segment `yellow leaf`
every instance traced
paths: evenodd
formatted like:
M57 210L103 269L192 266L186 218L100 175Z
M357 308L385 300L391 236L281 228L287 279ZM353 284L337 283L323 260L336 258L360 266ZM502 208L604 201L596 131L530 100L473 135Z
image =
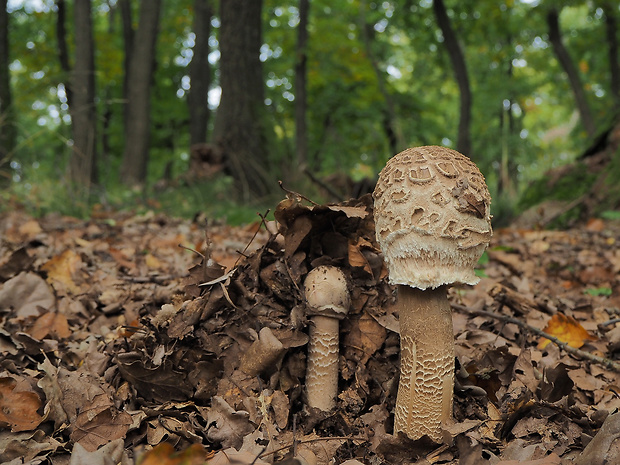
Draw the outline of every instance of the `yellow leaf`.
M56 290L59 286L65 288L73 294L79 294L81 291L78 285L74 282L74 278L82 265L82 261L80 255L68 248L60 255L54 257L42 266L41 269L47 272L47 280Z
M201 444L194 444L182 451L176 452L173 446L167 443L161 443L145 454L139 462L139 465L203 465L206 459L213 457L212 453L207 454Z
M596 340L597 338L586 331L573 317L565 315L561 313L556 313L549 321L543 331L557 338L561 341L566 343L570 346L576 348L582 347L587 340ZM548 339L540 337L538 348L542 349L548 345L551 341Z

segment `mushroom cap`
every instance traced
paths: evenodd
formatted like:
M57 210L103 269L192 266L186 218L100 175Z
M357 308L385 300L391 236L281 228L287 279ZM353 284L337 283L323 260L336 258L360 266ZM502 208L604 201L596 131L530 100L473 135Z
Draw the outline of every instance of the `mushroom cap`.
M306 277L304 284L306 301L309 308L309 313L314 314L318 314L340 318L345 316L349 309L350 300L346 278L343 272L338 267L322 265L310 271Z
M475 164L467 157L452 149L436 146L426 146L407 149L391 158L381 172L374 193L374 212L377 240L383 252L391 284L406 285L420 289L435 288L448 284L476 284L479 280L474 271L474 267L488 245L492 235L490 208L490 195L483 176Z

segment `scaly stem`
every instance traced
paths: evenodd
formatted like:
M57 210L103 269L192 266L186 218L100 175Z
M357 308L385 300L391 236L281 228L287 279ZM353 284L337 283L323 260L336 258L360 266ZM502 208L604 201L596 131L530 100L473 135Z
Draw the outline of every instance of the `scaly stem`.
M338 378L339 372L338 368L339 346L339 319L330 317L314 315L310 328L310 337L307 364L306 384L308 405L324 411L329 411L335 409L338 390Z
M396 404L394 432L401 431L414 440L426 435L434 441L441 442L441 423L451 418L452 414L454 375L454 340L451 311L447 296L447 286L424 290L401 285L398 288L398 300L396 305L399 313L401 346L401 372Z

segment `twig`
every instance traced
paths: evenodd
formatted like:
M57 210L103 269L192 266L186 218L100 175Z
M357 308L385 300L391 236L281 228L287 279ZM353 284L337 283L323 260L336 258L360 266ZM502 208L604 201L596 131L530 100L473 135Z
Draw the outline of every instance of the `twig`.
M268 210L263 214L257 213L257 215L261 218L261 222L250 240L242 251L237 250L237 253L240 255L234 263L233 268L236 268L242 257L248 258L245 253L253 242L257 236L260 230L261 226L266 225L266 218L270 211L270 209L266 209Z
M461 312L471 313L492 318L507 323L512 323L529 332L547 339L554 343L561 349L581 359L586 359L603 366L608 369L618 372L620 372L620 363L614 361L608 358L601 357L575 348L568 345L568 343L561 340L556 337L517 319L509 316L482 310L471 309L465 306L459 304L451 303L452 308Z
M310 178L311 181L318 185L322 188L326 190L331 196L340 201L345 200L343 195L339 193L328 184L316 177L308 168L304 168L303 173Z
M281 189L289 195L296 197L296 198L305 200L310 203L314 206L318 206L319 204L318 203L313 201L307 197L297 192L287 189L284 185L283 181L279 180L278 182Z

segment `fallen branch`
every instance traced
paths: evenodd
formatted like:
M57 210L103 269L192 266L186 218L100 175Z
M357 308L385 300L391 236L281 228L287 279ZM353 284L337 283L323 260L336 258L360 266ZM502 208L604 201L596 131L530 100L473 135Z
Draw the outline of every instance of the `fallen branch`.
M568 343L561 340L556 337L513 317L498 313L504 305L500 303L497 313L481 310L471 309L465 306L459 304L451 303L452 308L463 313L469 313L489 317L507 323L512 323L533 334L546 338L555 344L561 349L579 358L588 360L603 366L608 369L618 372L620 372L620 363L605 357L601 357L585 351L569 346Z

